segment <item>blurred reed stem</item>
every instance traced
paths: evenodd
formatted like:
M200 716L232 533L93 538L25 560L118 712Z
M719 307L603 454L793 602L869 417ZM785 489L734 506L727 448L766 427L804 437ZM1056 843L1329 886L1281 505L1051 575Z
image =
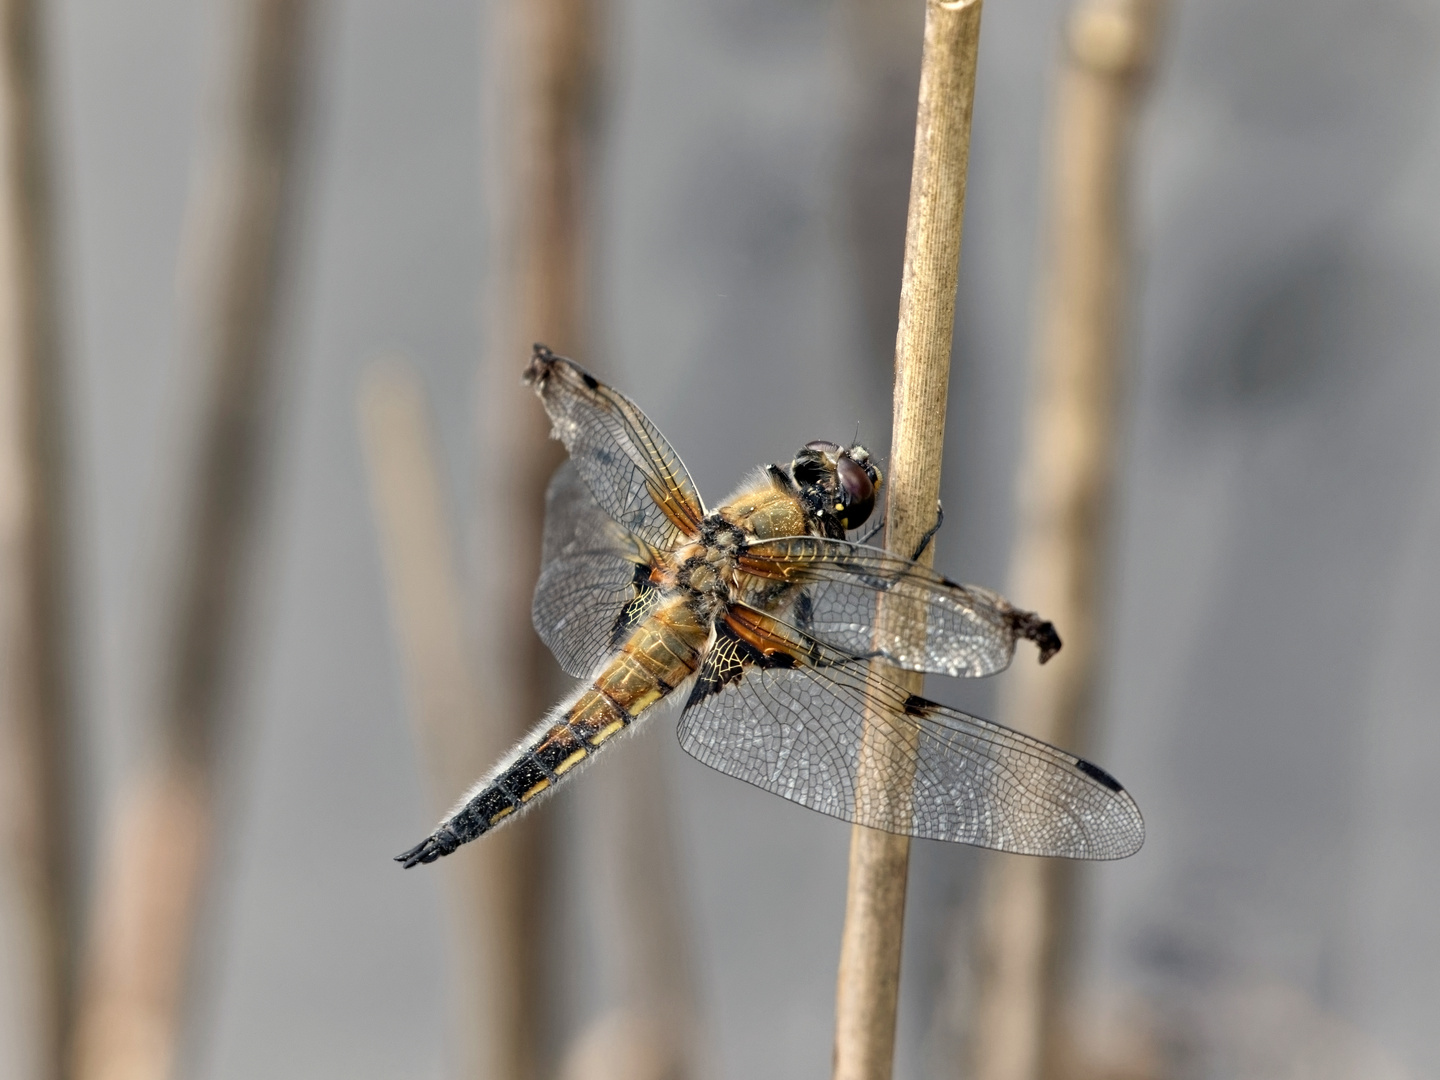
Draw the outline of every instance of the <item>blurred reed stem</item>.
M914 121L924 15L924 4L878 4L871 0L841 0L839 11L844 38L843 64L850 75L852 106L847 109L844 163L841 183L842 209L850 251L847 272L851 277L854 316L864 362L858 367L864 382L859 391L880 401L892 391L896 311L895 283L903 273L905 229L914 137Z
M20 1054L35 1080L58 1080L65 1075L66 1046L72 1013L72 941L77 923L73 831L71 659L67 631L65 478L62 466L62 377L58 322L41 4L28 0L0 2L0 312L0 846L0 917L15 948L6 958L26 1012L9 1029L29 1037Z
M591 126L596 117L604 4L595 0L520 0L511 12L523 65L514 78L522 96L509 112L518 139L507 191L508 233L502 290L514 315L498 319L502 347L482 377L480 535L492 538L492 552L481 560L486 625L495 635L482 652L488 707L517 739L552 705L559 670L530 626L530 605L539 570L544 493L564 451L549 435L549 422L517 377L531 341L541 341L568 355L588 356L585 203L590 180ZM698 1022L675 844L666 811L669 795L654 738L637 740L574 796L581 807L579 827L611 871L617 920L605 937L615 953L621 985L613 992L613 1005L573 1037L559 1065L566 1080L678 1080L698 1074ZM541 861L554 857L547 831L557 829L556 812L524 819L486 841L525 842L528 865L517 867L515 904L523 919L515 960L531 1011L516 1027L537 1040L545 1031L538 974L545 938L538 923L547 882ZM597 900L592 896L578 913L582 918Z
M1086 726L1098 666L1104 568L1122 394L1128 224L1127 178L1134 113L1152 58L1160 10L1159 0L1084 0L1072 11L1053 125L1047 259L1019 482L1017 532L1008 593L1018 603L1042 612L1060 628L1066 646L1046 668L1020 664L1001 687L1001 720L1063 747L1082 751L1094 735ZM970 1029L974 1080L1057 1080L1077 1076L1074 1048L1065 1034L1065 978L1073 931L1074 866L1066 860L992 859L982 893L977 956L977 1004Z
M360 398L361 428L395 631L402 658L411 715L421 756L427 768L437 818L480 775L500 749L478 724L481 697L471 670L474 656L467 639L461 603L463 591L452 518L447 511L433 428L419 380L410 366L394 360L374 367L366 376ZM457 1076L500 1076L505 1060L493 1052L509 1038L494 1021L503 1014L503 1003L491 999L505 988L503 966L496 961L510 946L498 936L506 930L486 886L505 871L488 842L466 850L462 857L445 860L436 868L443 880L450 912L447 935L456 946L451 954L461 958L450 970L456 989L452 1030L458 1034Z
M560 671L531 625L531 597L539 575L545 491L564 450L549 438L548 419L519 377L535 340L572 353L581 346L584 247L580 222L585 125L594 101L590 60L594 14L589 0L514 0L498 9L503 52L496 56L501 100L499 141L505 167L493 224L492 292L485 306L492 332L478 376L476 542L479 681L484 688L479 720L496 757L521 737L551 706ZM492 1059L504 1065L491 1074L513 1080L534 1080L544 1069L539 1044L552 1030L546 1020L543 974L549 939L542 922L554 814L533 814L485 839L486 858L502 869L489 883L497 944L493 974L509 992L494 1027L504 1044L492 1049Z
M981 12L981 0L927 2L897 339L892 446L888 462L887 549L909 556L935 521L938 499ZM846 913L839 966L834 1074L837 1080L886 1080L892 1071L909 844L908 838L856 826L852 831ZM892 798L909 779L884 772L862 745L858 786L890 790ZM923 676L886 669L884 674L916 693L923 689Z
M212 843L217 761L223 738L245 577L254 547L259 489L272 408L273 338L282 229L294 163L308 5L304 0L248 0L238 6L231 85L202 186L188 211L187 232L196 261L181 273L190 356L200 396L175 518L174 556L166 565L162 632L152 702L156 712L154 750L122 800L115 829L107 841L90 932L76 1035L76 1074L83 1080L164 1080L174 1069L194 934Z
M592 846L598 888L587 889L589 911L614 912L603 924L603 942L614 958L617 986L608 994L613 1004L589 1022L567 1049L558 1080L689 1080L709 1074L701 1054L702 1034L692 960L693 939L678 854L665 754L670 730L658 729L659 718L650 720L604 768L591 772L578 792L586 844Z

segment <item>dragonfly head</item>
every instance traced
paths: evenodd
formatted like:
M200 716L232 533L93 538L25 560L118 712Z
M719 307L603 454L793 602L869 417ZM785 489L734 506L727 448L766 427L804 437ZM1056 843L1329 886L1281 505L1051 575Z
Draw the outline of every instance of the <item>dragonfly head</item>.
M798 452L792 464L791 472L803 495L821 514L836 521L843 530L852 530L864 523L873 511L876 495L883 482L881 471L871 462L869 452L860 444L844 447L832 442L820 440L809 443Z

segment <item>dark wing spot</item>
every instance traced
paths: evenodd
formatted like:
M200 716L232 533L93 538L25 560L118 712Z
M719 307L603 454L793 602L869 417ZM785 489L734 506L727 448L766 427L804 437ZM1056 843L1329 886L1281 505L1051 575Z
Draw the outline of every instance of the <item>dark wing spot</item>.
M908 696L904 703L903 708L906 715L917 718L927 718L932 715L936 707L935 703L913 694Z
M611 647L615 648L622 644L634 630L653 610L659 591L650 581L651 567L636 564L632 584L635 590L635 595L620 611L613 625L610 640Z
M809 633L813 626L813 601L807 592L801 591L795 601L793 609L793 622L801 630Z
M1077 768L1082 772L1114 792L1120 792L1124 790L1121 784L1106 771L1084 759L1076 758L1075 763Z
M599 388L599 382L591 375L587 372L582 372L582 378L587 388L593 391Z
M736 635L722 620L717 625L717 637L707 653L695 686L687 702L688 708L718 693L725 687L739 681L744 675L749 666L764 662L764 657L755 648Z
M686 704L688 708L721 691L724 687L740 681L751 666L766 669L793 669L801 666L801 659L792 653L778 649L764 654L735 633L722 619L716 625L716 640L706 654L697 682Z

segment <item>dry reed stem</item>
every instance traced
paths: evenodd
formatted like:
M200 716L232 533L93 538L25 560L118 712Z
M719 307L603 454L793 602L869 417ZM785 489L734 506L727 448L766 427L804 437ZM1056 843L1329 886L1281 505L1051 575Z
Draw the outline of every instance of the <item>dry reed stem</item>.
M865 362L859 367L865 378L864 391L880 397L893 389L893 350L896 319L895 284L902 272L920 54L916 46L923 34L924 4L878 4L870 0L839 0L838 9L843 35L843 62L850 77L852 100L848 110L841 181L857 328Z
M1045 669L1020 664L1001 687L1001 719L1044 739L1072 749L1087 741L1083 725L1096 673L1101 588L1121 387L1127 217L1124 195L1133 113L1153 48L1158 12L1157 0L1086 0L1072 14L1067 58L1059 89L1050 195L1050 252L1020 476L1018 530L1012 560L1010 594L1017 602L1042 612L1062 629L1066 647ZM979 939L978 998L972 1029L975 1080L1031 1080L1064 1077L1070 1054L1062 1035L1062 997L1074 868L1063 860L995 859L983 892Z
M211 800L206 778L197 770L168 766L130 787L117 817L118 827L101 871L80 1008L74 1069L76 1077L110 1080L155 1080L172 1074L181 1021L184 975L211 833Z
M58 345L40 5L27 0L0 2L0 853L0 909L17 950L9 957L27 1009L13 1028L29 1035L23 1052L35 1080L60 1080L71 1009L72 938L76 919L68 748L71 722L64 581L64 479L61 466L60 350Z
M692 941L668 788L664 731L646 729L628 741L623 753L587 778L582 814L601 826L586 837L594 847L605 897L592 893L590 901L614 912L606 923L606 945L614 957L617 984L609 1008L581 1030L567 1050L559 1075L562 1080L684 1080L707 1074L700 1056L701 1030L692 959Z
M591 10L589 0L516 0L500 10L506 20L504 67L506 164L503 205L495 223L500 255L495 294L487 305L495 331L480 372L477 417L479 465L476 529L479 593L479 678L485 689L479 722L488 736L507 746L522 736L550 707L559 669L530 625L532 592L539 575L545 489L564 452L549 436L549 421L519 377L533 341L544 341L562 351L576 351L580 334L583 254L579 199L584 127L590 101ZM497 919L495 939L504 949L495 959L511 992L503 1025L507 1080L532 1080L540 1073L539 1043L550 1030L543 1016L541 911L552 815L536 813L484 840L506 869L489 883Z
M938 498L981 12L981 0L927 3L896 354L894 428L888 466L887 549L909 555L935 521ZM842 937L838 983L834 1076L839 1080L886 1080L892 1071L909 839L856 826L852 831L846 919ZM859 787L902 797L910 778L874 767L878 757L862 746ZM915 692L923 686L923 676L886 670L885 674ZM903 613L889 611L882 618L903 617Z
M373 503L397 641L400 648L416 738L430 778L435 812L440 815L490 762L486 750L499 751L477 723L480 694L471 670L473 659L461 610L462 581L458 568L452 519L447 511L433 432L422 389L414 371L396 360L369 371L360 398L360 413ZM497 918L486 884L505 871L504 850L484 844L440 865L450 912L448 936L454 940L460 961L451 967L455 988L453 1030L459 1034L457 1076L501 1076L515 1054L504 1049L509 1037L501 1027L507 1005L497 995L507 971L495 961L509 946L496 938Z
M281 232L292 162L308 4L303 0L254 0L243 5L232 89L204 187L190 208L187 229L200 263L186 282L193 290L191 351L201 387L192 470L184 479L172 561L155 691L157 752L124 801L102 868L76 1030L76 1075L83 1080L164 1080L173 1066L197 909L207 868L217 752L221 739L244 577L254 539L259 480L269 426L271 353Z

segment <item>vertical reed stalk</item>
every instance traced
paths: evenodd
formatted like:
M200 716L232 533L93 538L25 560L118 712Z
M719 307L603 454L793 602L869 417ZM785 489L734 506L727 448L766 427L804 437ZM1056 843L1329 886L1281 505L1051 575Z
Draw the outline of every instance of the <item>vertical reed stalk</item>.
M1065 635L1065 649L1044 669L1023 664L1007 678L1001 692L1001 719L1046 740L1077 749L1088 739L1084 726L1097 668L1103 572L1121 393L1128 209L1125 199L1132 119L1153 49L1159 0L1083 0L1072 15L1054 125L1055 143L1050 190L1049 256L1019 484L1019 519L1008 594L1052 619ZM979 939L978 1000L971 1037L975 1080L1034 1080L1074 1075L1073 1056L1063 1037L1064 964L1069 947L1073 866L1060 860L995 859L983 892Z
M68 750L71 718L65 611L64 480L61 467L61 377L55 293L41 5L30 0L6 0L0 4L0 854L0 910L13 919L15 977L29 1008L13 1029L31 1033L26 1056L37 1080L57 1080L64 1075L64 1055L71 1010L71 942L76 921Z
M483 460L480 532L495 544L485 560L485 626L495 634L484 649L487 720L514 740L550 706L556 666L537 636L527 629L534 582L538 577L545 489L564 452L549 436L549 422L516 376L533 340L574 355L585 354L586 234L583 210L590 123L595 115L603 0L518 0L510 10L518 39L517 99L508 114L517 135L508 182L504 280L500 283L508 314L498 317L500 345L482 378L481 447ZM563 1077L681 1080L698 1072L698 1021L674 839L664 809L668 796L654 738L640 740L581 792L586 837L612 866L619 920L611 937L621 978L616 1007L573 1039L559 1067ZM533 1041L542 1032L537 980L545 830L556 827L553 815L531 816L485 840L497 860L514 859L505 892L514 915L511 985L516 986L514 1031ZM533 1057L517 1061L512 1077L537 1068Z
M927 4L897 340L892 447L888 462L887 549L909 555L935 521L938 498L982 0L930 0ZM909 844L907 838L856 826L852 833L846 916L839 966L834 1074L837 1080L886 1080L892 1071ZM909 781L866 766L873 759L862 751L858 787L890 791L889 797L904 797L895 787ZM922 676L887 670L885 674L916 692L923 686Z
M461 604L463 589L457 561L452 518L448 515L433 433L419 381L411 369L396 362L370 371L363 384L360 406L369 477L397 640L400 647L417 741L430 778L438 817L490 762L483 755L478 716L480 696L472 671L473 653L468 643ZM486 1054L505 1042L505 1033L492 1030L499 1003L488 999L503 987L491 959L498 944L486 932L493 924L486 881L489 868L480 852L466 852L467 857L443 861L439 867L450 907L449 936L461 961L453 966L456 1005L452 1022L459 1039L457 1076L501 1075Z
M81 1080L163 1080L173 1071L193 936L211 843L217 753L220 749L245 575L254 541L256 510L269 419L274 318L282 225L293 161L308 3L303 0L247 0L242 6L233 84L205 186L191 207L187 227L199 261L186 287L192 335L187 338L202 394L173 546L155 691L156 753L126 794L101 872L76 1035L76 1069Z
M590 104L591 9L589 0L517 0L504 7L506 49L502 61L505 87L503 204L495 223L501 261L496 268L496 293L485 307L495 329L480 374L477 419L479 461L476 538L479 548L480 680L485 689L479 720L496 757L541 717L550 704L559 669L531 627L531 595L539 573L545 490L564 450L549 438L549 423L519 376L534 340L574 353L580 344L583 251L580 200L584 126ZM551 815L531 815L486 839L483 846L495 925L494 976L510 993L497 1006L495 1060L504 1064L491 1074L513 1080L534 1080L541 1068L537 1048L542 1035L543 877Z
M625 751L592 775L581 797L585 819L600 826L585 833L604 872L598 875L614 915L606 925L606 943L616 958L617 984L613 1008L602 1013L572 1041L558 1074L559 1080L691 1080L706 1073L700 1055L701 1033L692 959L692 935L685 906L683 874L678 860L664 756L664 731L644 729L626 743Z
M864 360L858 370L864 374L864 392L880 397L892 390L895 319L895 283L902 274L915 109L924 15L924 4L878 4L870 0L841 0L839 11L843 33L843 62L850 78L854 100L848 111L841 189L856 326Z

